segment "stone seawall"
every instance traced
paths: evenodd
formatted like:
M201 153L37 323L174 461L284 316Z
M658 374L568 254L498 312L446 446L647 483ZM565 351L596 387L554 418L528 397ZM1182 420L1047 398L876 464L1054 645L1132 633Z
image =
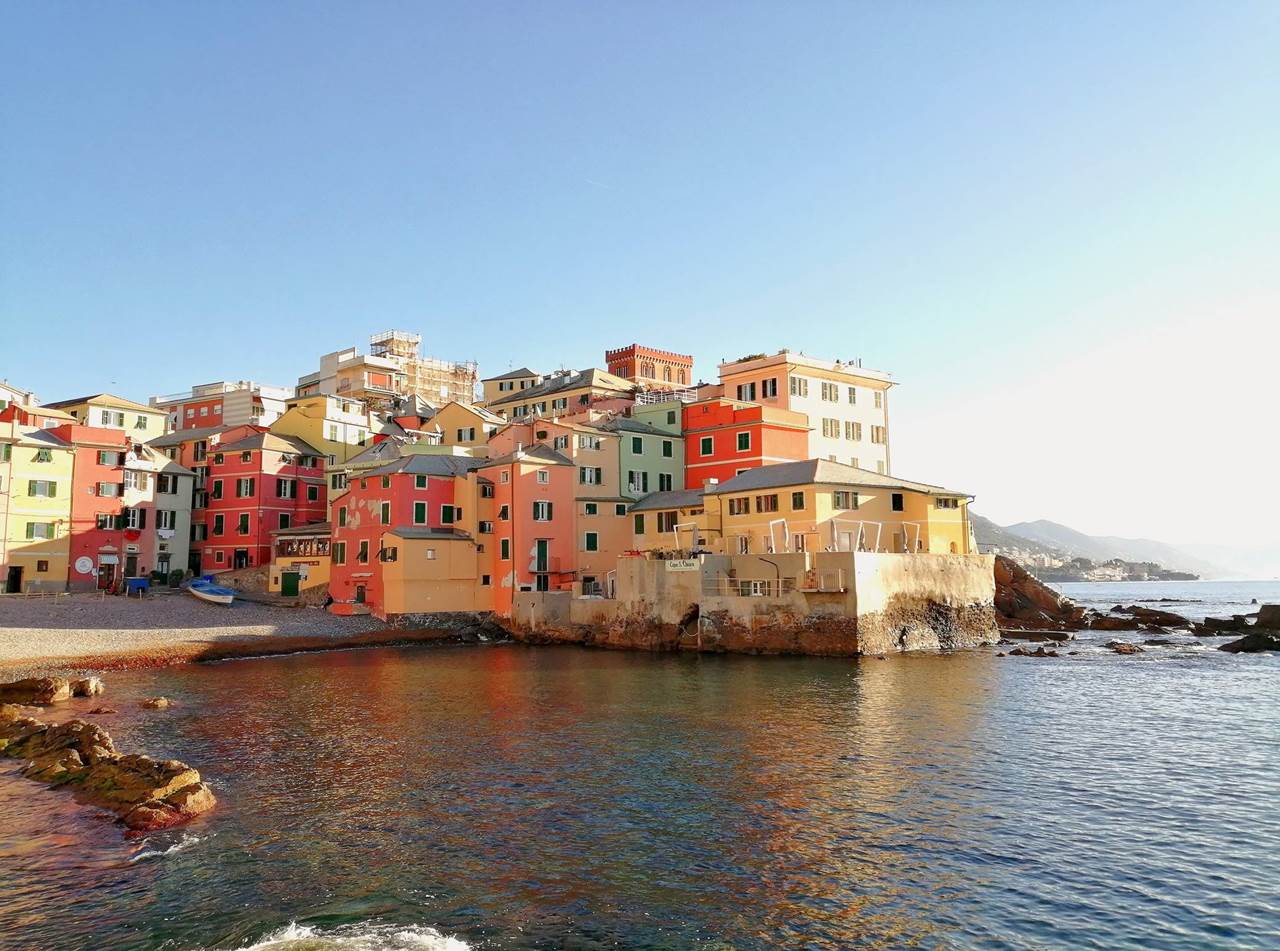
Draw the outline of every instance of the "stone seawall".
M573 644L613 649L847 656L915 650L949 650L997 642L992 559L982 556L823 553L816 559L793 553L773 556L704 556L697 572L671 572L661 561L621 560L617 577L618 597L612 600L575 598L568 592L523 592L516 597L513 615L507 624L516 640L532 644ZM735 583L775 579L767 594L733 594ZM823 589L813 588L816 569L825 580Z

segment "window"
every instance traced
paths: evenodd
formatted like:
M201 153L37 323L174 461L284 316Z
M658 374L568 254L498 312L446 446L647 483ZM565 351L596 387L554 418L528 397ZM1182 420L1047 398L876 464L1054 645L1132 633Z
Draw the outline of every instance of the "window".
M225 523L223 514L215 514L213 522L212 534L216 536L220 536L224 534Z
M829 402L838 402L838 385L834 383L821 382L821 400Z
M602 469L599 467L580 467L579 472L580 480L580 484L593 485L597 485L602 483Z
M736 447L738 452L749 451L751 447L751 433L748 431L736 433Z
M176 527L176 512L172 510L156 510L156 528L164 530L174 530Z
M124 485L126 489L135 489L139 491L145 491L148 489L150 480L146 472L134 470L126 470L124 474Z
M510 479L510 473L507 469L500 472L500 476L499 481L504 484L508 483Z
M510 560L510 538L504 538L500 540L500 560Z
M348 483L348 477L346 473L331 473L330 481L330 485L333 490L340 490L347 487Z
M481 586L488 586L491 584L491 580L490 575L484 573L481 577Z
M663 440L661 446L661 455L665 458L673 458L673 441L669 440Z
M498 520L505 521L509 520L509 506L505 504L499 507Z
M899 512L904 511L904 497L902 493L891 493L891 507L892 511Z
M937 509L958 509L959 504L959 500L955 498L937 498L935 502Z
M481 482L479 486L481 498L494 498L494 486L488 482Z
M777 398L777 378L768 378L761 381L761 392L762 398Z
M859 457L851 457L851 461L850 464L855 468L860 468L860 461Z
M220 564L224 562L224 552L218 550L215 554L215 562Z
M290 527L291 523L291 517L289 513L279 513L278 520L278 529L286 529Z
M625 516L627 509L626 503L615 503L615 516Z
M467 441L475 441L475 427L469 427L467 428L457 428L456 441L460 442Z
M568 397L563 397L561 398L553 399L551 402L551 408L553 412L557 411L566 410L568 405Z
M415 475L415 489L426 489L428 486L428 476L421 474Z
M223 481L220 479L214 479L211 485L211 499L223 499Z
M157 492L164 494L177 494L178 488L178 480L176 476L167 474L159 474L157 477Z
M597 436L583 435L579 435L578 444L580 448L598 450L601 448L601 438Z
M643 535L645 532L645 521L643 513L635 513L633 516L634 523L633 528L634 534L639 535Z
M883 408L883 392L878 390L874 394L874 404L875 408L879 409Z
M213 457L214 464L220 465L224 463L224 453L216 453Z
M398 560L398 548L394 546L381 548L378 553L378 560L382 562L394 562ZM434 550L428 549L428 558L431 558Z
M460 507L456 507L452 505L441 505L441 524L452 524L456 521L461 519L462 511Z
M115 466L123 464L125 454L113 451L98 451L98 464L106 466Z
M427 520L427 502L415 502L413 508L413 520L414 524L425 524Z
M676 415L675 411L668 411L667 416L667 425L674 425L676 422Z
M871 440L873 444L886 444L886 427L873 425L871 428Z
M729 515L744 515L749 513L750 509L750 501L748 497L743 497L739 498L731 498L729 501Z
M334 542L331 547L331 555L333 563L341 565L346 563L346 542Z
M643 453L643 438L638 436L633 436L631 439L631 453L638 455Z
M846 440L855 441L861 441L862 437L862 424L859 422L849 421L845 421L844 426L844 435Z
M649 491L648 476L647 471L635 471L633 470L628 472L628 487L629 491L646 493Z
M37 573L47 573L49 570L49 560L37 560L36 565L36 569Z
M243 498L249 498L255 496L255 479L251 477L249 478L241 478L237 479L236 490L236 497Z
M833 418L822 418L822 433L825 438L839 438L841 433L841 424L840 420Z
M381 477L381 487L384 489L388 489L391 487L391 483L390 476L385 475Z
M840 490L836 490L833 494L833 506L837 509L848 510L857 509L859 506L859 496L856 491Z
M673 487L673 476L669 473L658 473L658 491L671 491Z
M598 515L598 505L594 502L586 502L584 505L584 515L593 516Z
M552 521L553 504L549 501L543 500L535 500L532 507L533 513L533 519L536 521Z
M803 397L808 397L808 379L794 375L790 377L790 393L792 396Z
M250 515L247 513L243 513L238 516L237 534L248 535L250 531Z
M791 510L797 511L805 509L805 495L803 491L793 491L791 494Z
M207 539L208 535L208 526L203 524L193 524L190 528L190 535L191 541L203 541Z
M384 525L389 525L391 521L391 503L388 501L384 501L380 503L380 522Z
M493 531L493 521L480 521L478 524L478 532L482 534L491 534Z
M848 386L847 391L848 403L855 406L857 402L857 390L855 386Z
M598 533L594 532L586 532L584 535L584 541L583 550L589 552L595 552L599 550L598 539Z
M312 502L318 501L319 495L319 489L318 485L307 485L307 501Z
M540 484L549 484L550 476L548 469L539 469L536 473L536 481Z
M369 542L366 540L361 540L359 544L356 561L360 564L367 564L369 561Z
M778 511L778 498L777 494L756 496L756 509L757 513L774 512Z
M736 391L738 401L751 402L756 401L756 391L757 387L755 382L752 382L738 385Z
M126 528L138 530L145 529L147 521L146 516L146 510L137 508L124 509L124 524Z
M657 515L657 528L658 532L673 532L678 522L678 512L672 511L667 512L659 512Z
M338 426L331 423L328 427L328 439L333 442L338 441Z
M28 497L51 498L56 497L56 482L48 480L29 480L28 487Z
M750 554L750 536L739 536L738 541L738 554Z
M241 452L241 463L248 463L252 462L252 450L247 450Z
M558 435L553 438L552 444L554 450L568 449L569 439L569 435Z
M116 515L106 513L99 513L96 517L96 528L100 530L110 530L118 528Z
M705 456L709 456L713 454L714 450L714 443L712 437L707 436L700 439L700 455Z
M28 522L26 525L26 539L52 539L56 537L56 530L55 523L51 522Z
M436 560L436 548L425 548L425 560Z
M276 497L286 499L295 499L297 494L297 480L282 478L276 478Z

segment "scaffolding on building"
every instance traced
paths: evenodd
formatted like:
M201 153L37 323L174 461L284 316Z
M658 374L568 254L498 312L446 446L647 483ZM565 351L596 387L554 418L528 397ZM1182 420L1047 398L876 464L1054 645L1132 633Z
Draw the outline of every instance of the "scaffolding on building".
M392 360L406 373L406 393L418 395L436 407L454 400L468 404L474 402L478 377L478 366L475 361L453 362L420 355L421 335L401 330L390 330L371 336L370 341L370 354Z

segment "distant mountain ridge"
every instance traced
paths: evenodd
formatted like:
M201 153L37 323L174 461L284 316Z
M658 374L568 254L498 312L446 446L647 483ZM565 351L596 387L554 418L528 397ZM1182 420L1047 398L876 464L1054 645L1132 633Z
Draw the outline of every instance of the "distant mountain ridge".
M1097 562L1119 559L1129 562L1153 562L1169 569L1192 572L1206 578L1240 577L1244 572L1205 559L1174 545L1149 539L1134 539L1111 536L1091 536L1051 520L1036 520L1000 526L979 515L971 514L975 535L980 546L989 545L1002 548L1022 548L1037 554L1065 555L1070 558L1081 557Z

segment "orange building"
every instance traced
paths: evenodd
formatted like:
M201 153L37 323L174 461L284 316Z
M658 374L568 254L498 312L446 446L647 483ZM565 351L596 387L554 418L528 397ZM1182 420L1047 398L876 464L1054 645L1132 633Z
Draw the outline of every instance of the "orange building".
M633 344L626 347L606 351L605 358L608 372L637 384L642 384L657 388L687 387L693 385L693 356Z
M685 475L684 488L699 489L711 478L724 482L751 468L807 458L810 428L805 414L722 398L713 398L684 405Z

